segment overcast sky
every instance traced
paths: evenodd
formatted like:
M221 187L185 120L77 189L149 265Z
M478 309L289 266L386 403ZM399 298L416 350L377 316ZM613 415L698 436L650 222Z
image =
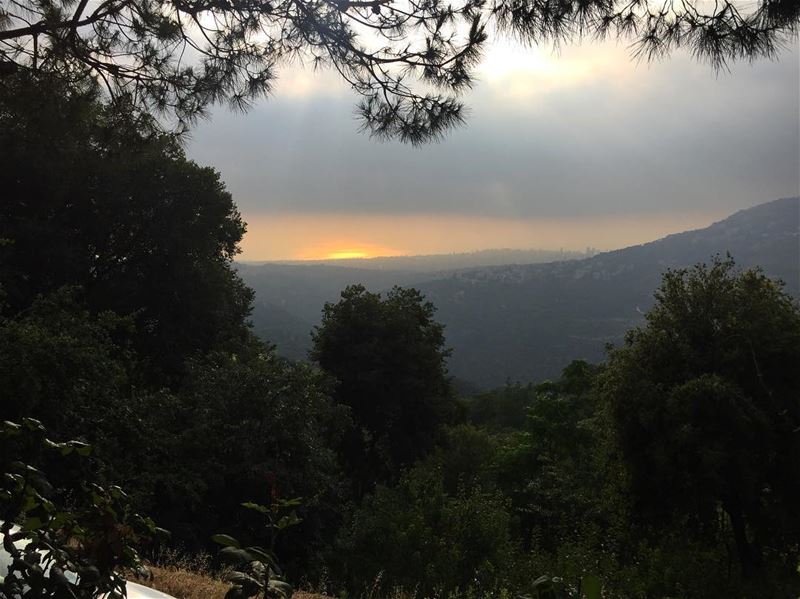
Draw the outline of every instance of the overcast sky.
M467 125L450 133L444 142L420 148L372 140L360 131L352 113L356 97L331 74L306 71L299 67L285 69L272 97L242 116L221 109L194 131L188 154L199 162L218 168L250 226L244 245L244 259L315 258L346 249L367 254L448 252L495 247L620 247L691 227L703 226L734 211L769 200L800 193L800 61L796 44L781 54L780 61L736 64L720 75L682 54L654 64L637 64L624 46L609 43L563 48L557 55L549 48L524 49L508 45L492 47L484 61L477 86L464 97L470 108Z

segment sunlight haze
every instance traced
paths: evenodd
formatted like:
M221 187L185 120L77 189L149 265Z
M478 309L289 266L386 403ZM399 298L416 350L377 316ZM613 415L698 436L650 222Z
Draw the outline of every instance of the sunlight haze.
M664 215L546 219L507 219L454 215L402 215L390 217L380 215L280 214L250 217L240 259L248 261L298 259L311 260L458 253L497 248L510 249L584 250L588 247L607 250L648 242L672 233L704 227L722 218L725 213L688 213Z
M450 132L441 143L415 148L396 142L378 142L359 132L353 113L354 94L332 72L294 65L283 68L273 96L242 115L219 109L193 132L188 151L197 161L216 165L249 225L240 259L317 259L351 251L369 256L459 252L490 248L617 248L707 224L730 213L768 200L800 194L797 165L800 161L800 135L796 121L800 110L800 62L796 43L781 53L779 62L732 63L730 71L717 73L680 52L666 60L649 64L635 61L624 42L585 43L556 50L549 46L526 48L508 41L491 46L482 61L475 87L462 97L468 108L466 126Z

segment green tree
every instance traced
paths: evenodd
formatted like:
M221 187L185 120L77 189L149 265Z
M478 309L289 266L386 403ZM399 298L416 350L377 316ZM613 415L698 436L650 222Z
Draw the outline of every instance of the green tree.
M663 523L676 521L705 538L725 539L730 530L744 576L754 576L765 566L765 559L783 561L791 573L797 566L800 534L800 477L796 476L800 453L800 317L798 304L758 270L736 271L731 258L692 268L667 271L645 325L628 333L623 347L613 350L601 384L638 512Z
M525 547L554 554L562 545L588 535L598 523L602 474L602 444L596 420L596 399L593 392L594 374L598 369L582 361L575 361L565 368L561 378L554 382L548 381L527 388L528 398L525 416L518 424L518 429L502 437L497 459L497 484L509 498L519 521L519 536ZM523 388L517 388L515 395L519 395Z
M410 464L427 453L435 444L443 424L451 422L456 413L456 405L446 370L446 352L443 327L434 320L434 306L416 290L396 287L384 296L367 291L363 286L355 285L344 289L339 302L325 304L321 325L313 333L312 358L338 381L333 398L350 409L355 426L345 441L344 460L360 489L367 490L374 482L393 478L402 466Z
M226 101L239 108L270 91L280 66L299 57L313 65L334 68L362 99L358 109L367 129L382 137L395 137L415 143L435 138L464 118L458 95L472 85L475 68L493 30L531 44L566 41L577 37L614 36L632 40L639 56L662 56L679 47L689 47L696 57L719 66L729 60L776 56L777 49L796 31L800 6L795 0L760 0L752 4L727 0L709 6L699 1L659 2L616 0L574 0L553 2L538 0L469 0L396 3L389 0L231 0L223 4L215 0L107 0L100 2L61 0L4 0L0 6L0 74L22 69L54 70L68 74L77 81L94 78L104 83L112 96L134 100L147 110L167 111L186 123L212 103Z
M507 584L508 577L514 577L516 552L511 537L512 520L505 500L498 493L478 487L447 492L438 458L415 466L404 475L394 487L379 485L372 494L366 496L344 531L337 548L337 554L348 556L346 560L334 556L332 563L339 563L351 588L363 589L375 582L380 585L378 592L385 592L395 586L414 589L423 597L437 592L445 596L458 589L477 591L478 596L488 595Z
M19 420L23 417L33 417L42 421L58 436L88 432L101 433L102 423L111 420L125 401L131 382L130 374L134 358L122 340L130 335L131 321L107 312L95 316L78 303L70 290L63 291L37 300L26 311L15 318L0 322L0 420Z
M177 421L175 459L184 475L172 480L166 472L162 479L167 497L156 498L160 510L191 534L190 541L204 540L229 520L241 502L252 501L269 504L279 499L303 497L300 515L304 519L285 541L292 545L282 547L281 554L289 565L310 557L325 542L329 542L338 523L345 488L335 449L348 422L346 409L333 403L327 392L329 383L319 371L305 364L293 364L267 352L253 359L240 360L223 353L216 353L192 364L186 384L179 394L179 417ZM192 502L184 505L184 482L199 492ZM240 522L240 531L247 530L247 522ZM202 481L200 489L193 480Z
M0 89L0 184L4 197L0 210L0 282L5 294L5 313L10 316L29 307L38 294L48 294L65 285L81 287L81 300L94 312L110 311L133 316L136 325L135 348L142 359L151 358L151 372L175 373L189 355L223 346L239 346L249 335L245 322L253 296L231 267L246 226L216 172L187 160L175 136L159 133L152 120L102 104L93 84L77 90L58 77L23 74L5 78Z

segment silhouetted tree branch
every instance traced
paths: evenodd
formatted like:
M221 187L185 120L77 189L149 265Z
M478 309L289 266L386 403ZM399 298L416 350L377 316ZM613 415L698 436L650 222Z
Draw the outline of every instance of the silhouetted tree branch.
M579 38L621 37L632 40L635 56L648 60L664 56L681 46L691 50L695 58L723 69L729 61L773 56L798 29L799 0L760 0L753 2L690 0L462 0L453 3L437 0L79 0L0 0L0 70L4 73L13 66L60 71L78 79L92 77L103 82L114 97L126 97L142 108L175 116L182 126L192 122L212 104L224 102L243 110L255 99L270 93L278 66L297 57L314 66L333 67L361 97L357 110L365 129L382 138L396 138L416 144L440 138L447 129L463 121L463 105L458 96L473 84L473 74L491 30L529 44L565 42Z

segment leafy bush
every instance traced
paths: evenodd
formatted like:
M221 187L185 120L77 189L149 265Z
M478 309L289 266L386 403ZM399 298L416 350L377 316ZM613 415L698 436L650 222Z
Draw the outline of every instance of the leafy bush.
M269 549L259 546L242 546L238 540L228 535L222 534L214 535L213 540L223 546L220 555L223 559L234 566L235 570L226 576L226 580L233 585L226 594L226 599L246 599L257 596L267 599L289 599L293 593L293 588L281 576L274 549L278 534L288 528L299 524L301 520L297 515L295 509L300 503L299 498L290 500L276 500L269 506L248 502L241 505L263 516L265 532L269 537Z
M45 428L36 420L26 419L20 424L4 422L0 431L2 478L0 482L0 529L4 550L12 557L8 569L0 579L0 595L8 599L39 597L94 599L102 595L112 599L124 597L126 584L122 574L125 570L140 571L143 567L136 546L156 535L157 529L151 520L133 511L124 492L118 487L102 487L79 476L68 488L55 487L38 463L52 461L70 469L73 477L76 473L70 458L84 459L91 451L91 446L75 441L56 443L47 438ZM8 459L11 455L21 459Z
M382 590L398 585L426 594L434 591L447 592L474 587L482 592L498 589L513 571L516 553L510 534L511 521L506 502L496 493L485 491L477 487L450 495L445 490L441 471L435 464L423 464L412 469L393 487L378 486L374 494L366 497L352 519L339 548L346 557L346 564L341 565L352 588L363 589L381 574Z

